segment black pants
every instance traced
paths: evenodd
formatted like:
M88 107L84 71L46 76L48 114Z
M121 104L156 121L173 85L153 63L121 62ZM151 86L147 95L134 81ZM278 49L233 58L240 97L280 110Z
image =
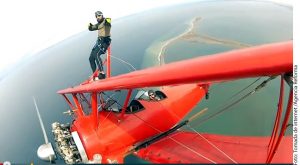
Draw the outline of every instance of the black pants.
M98 37L98 38L90 54L89 60L91 68L92 68L93 74L96 70L96 65L97 63L98 68L100 72L103 71L103 66L102 61L100 56L105 53L111 42L111 41L110 37Z

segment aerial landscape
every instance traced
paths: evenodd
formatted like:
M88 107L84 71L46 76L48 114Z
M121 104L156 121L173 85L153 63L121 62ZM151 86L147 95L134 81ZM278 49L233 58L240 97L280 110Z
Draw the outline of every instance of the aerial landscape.
M111 46L107 55L101 55L107 77L102 80L94 80L88 60L97 32L82 31L27 58L14 69L0 79L0 131L5 135L0 138L0 162L9 161L14 164L47 164L46 159L59 164L90 163L229 163L292 163L292 128L291 96L292 86L290 82L293 65L292 43L293 39L293 7L267 1L197 1L153 9L117 19L112 21L111 38ZM45 155L43 161L37 153L39 147L45 143L45 135L53 150L53 154ZM158 97L156 101L148 100L152 91ZM40 122L44 124L44 134Z

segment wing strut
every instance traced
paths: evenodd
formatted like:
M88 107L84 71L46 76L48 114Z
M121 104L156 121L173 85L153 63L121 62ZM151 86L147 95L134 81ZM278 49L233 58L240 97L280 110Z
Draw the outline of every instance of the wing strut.
M94 129L97 128L98 120L98 111L97 98L97 94L98 93L94 92L91 94L91 98L92 112L91 116L93 119L92 118L93 123L93 127Z
M193 126L199 125L216 116L219 115L224 112L230 110L230 108L244 100L250 96L254 94L261 89L267 85L267 83L276 78L275 76L272 76L265 80L257 86L256 87L255 89L242 96L242 97L238 99L233 101L232 103L230 102L218 107L217 109L221 109L219 110L207 117L203 119L192 125ZM223 108L221 107L226 106Z
M284 119L282 123L281 128L278 139L277 140L274 147L270 149L272 150L271 151L268 156L266 163L270 164L272 160L282 139L285 133L288 123L289 117L291 113L293 102L293 92L292 88L290 88L289 99L288 98L288 103Z
M132 93L132 89L129 89L129 90L124 103L121 114L121 118L123 118L127 107L129 101Z
M270 155L271 151L274 147L274 143L277 139L278 138L277 135L280 121L282 113L282 105L284 97L284 84L283 75L281 75L280 93L278 104L278 108L276 117L272 133L270 141L268 147L269 147L268 152L268 158Z
M107 78L111 77L111 57L110 59L111 55L111 46L109 46L107 50Z

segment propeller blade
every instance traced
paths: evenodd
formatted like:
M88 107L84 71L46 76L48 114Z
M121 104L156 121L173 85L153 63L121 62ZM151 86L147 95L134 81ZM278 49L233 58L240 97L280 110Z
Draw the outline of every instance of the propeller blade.
M35 106L35 110L36 108L37 115L39 119L40 124L44 137L46 145L48 143L48 139L44 126L42 119L40 115L38 107L35 99L33 95L33 99Z
M33 101L35 105L35 110L36 108L37 115L39 119L40 125L44 136L45 144L42 144L38 149L37 153L40 159L50 161L50 163L55 163L55 161L54 161L56 158L53 148L51 143L49 143L48 139L43 122L35 99L33 95Z

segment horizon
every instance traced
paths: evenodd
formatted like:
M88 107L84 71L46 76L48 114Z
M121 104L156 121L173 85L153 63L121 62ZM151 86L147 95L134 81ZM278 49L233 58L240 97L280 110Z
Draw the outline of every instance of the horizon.
M159 7L168 6L196 1L197 0L165 0L161 1L143 0L128 0L124 1L110 0L101 0L103 1L91 0L82 2L64 1L55 0L43 2L36 0L21 1L19 0L13 0L0 5L1 6L0 15L1 20L6 23L1 32L0 33L1 37L0 42L5 46L1 48L0 57L0 80L4 73L12 69L16 65L23 60L53 45L70 37L86 30L89 22L95 23L94 12L98 10L102 11L106 17L110 17L114 20L130 15ZM73 13L71 18L69 13ZM97 6L106 6L104 7L99 7ZM19 5L15 5L17 2Z
M2 36L0 42L5 46L1 48L0 57L0 81L15 67L26 59L49 47L54 45L72 36L87 30L86 25L90 22L94 23L95 21L93 14L97 10L103 11L104 16L111 17L113 20L156 8L181 4L184 3L184 4L192 2L202 1L204 0L165 0L161 1L145 0L129 0L120 2L115 0L111 1L106 0L102 1L91 0L83 2L72 2L73 6L69 7L70 1L64 1L62 2L57 0L44 2L40 2L37 0L31 0L25 2L17 0L15 0L0 6L4 7L9 6L3 10L0 10L1 14L0 15L2 21L10 23L15 22L12 18L19 16L19 12L10 11L6 14L7 10L11 10L11 6L15 7L15 3L18 2L24 3L24 5L19 5L20 13L24 13L26 20L21 20L21 25L23 23L27 25L20 30L18 27L4 26L4 30L0 32ZM263 0L266 2L271 2L278 3L294 7L295 0ZM10 31L22 31L21 34L16 33L12 38L12 34L6 33ZM62 25L64 22L73 28L70 29L56 25ZM30 11L25 6L29 4L33 4L39 7L29 7ZM44 11L45 15L38 16L37 11ZM75 16L70 18L68 13L71 11L78 11L71 13ZM106 8L99 8L94 4L99 4L99 6L106 6ZM42 27L35 28L40 25L47 25L46 29ZM55 14L50 12L55 8ZM58 3L60 6L57 10L56 6ZM21 44L15 44L16 41ZM116 1L118 5L114 5ZM5 16L10 15L10 18Z

